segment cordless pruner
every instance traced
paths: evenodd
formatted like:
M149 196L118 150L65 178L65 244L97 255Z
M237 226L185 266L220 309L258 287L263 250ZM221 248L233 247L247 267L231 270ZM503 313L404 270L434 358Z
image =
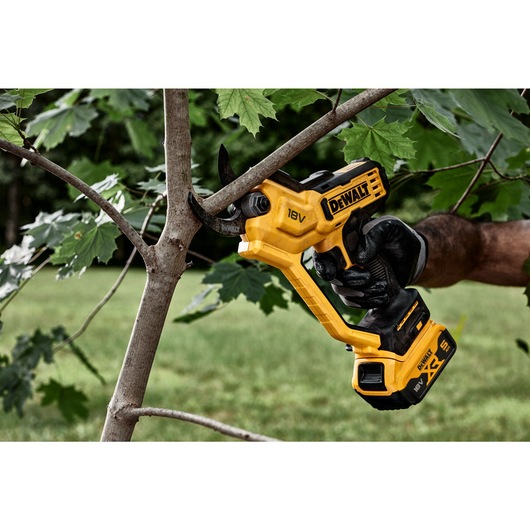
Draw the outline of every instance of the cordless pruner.
M241 237L238 252L242 257L261 261L281 270L315 316L333 338L346 344L355 354L352 385L356 392L375 408L381 410L404 409L421 401L456 351L456 344L446 328L430 319L430 312L416 289L400 287L387 261L381 255L366 267L376 278L385 278L391 287L392 295L387 306L369 309L357 325L348 323L322 291L302 262L303 253L310 248L333 259L338 268L348 269L354 265L352 255L362 234L362 228L385 203L389 192L389 183L384 169L379 163L366 159L357 160L334 172L326 170L319 171L299 182L280 169L235 203L230 219L213 216L204 210L192 193L188 196L190 207L201 222L221 235ZM226 150L222 145L218 160L219 175L224 186L237 178L231 168Z

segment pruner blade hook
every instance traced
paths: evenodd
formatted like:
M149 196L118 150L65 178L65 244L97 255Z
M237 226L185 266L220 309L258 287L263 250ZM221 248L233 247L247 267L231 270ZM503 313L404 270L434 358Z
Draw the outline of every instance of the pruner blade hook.
M206 226L222 236L229 237L235 237L245 233L245 217L239 208L236 207L232 216L226 219L215 216L207 212L199 203L191 191L188 196L188 202L195 216Z
M218 171L220 180L223 187L227 186L229 184L237 179L237 177L231 167L230 164L228 152L224 145L221 144L218 155Z
M188 196L188 202L196 217L206 226L220 235L227 237L234 237L245 233L245 225L246 217L243 213L240 207L240 200L237 201L230 207L232 215L228 218L221 218L208 213L197 200L194 195L190 192ZM223 187L238 179L230 165L228 152L225 147L221 144L218 155L218 171L220 180Z

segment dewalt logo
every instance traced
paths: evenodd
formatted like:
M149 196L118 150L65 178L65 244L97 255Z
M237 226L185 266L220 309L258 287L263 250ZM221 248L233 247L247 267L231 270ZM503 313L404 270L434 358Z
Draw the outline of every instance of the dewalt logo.
M436 374L440 368L443 363L443 359L441 362L436 355L432 350L428 350L428 351L417 366L418 370L422 373L427 374L427 385L429 385L432 379Z
M324 212L332 217L338 213L350 207L370 195L369 189L367 180L357 185L352 187L347 190L328 199L322 200L322 205Z
M419 371L423 371L422 370L431 356L433 355L433 352L430 348L425 355L423 357L420 362L417 366L417 368Z

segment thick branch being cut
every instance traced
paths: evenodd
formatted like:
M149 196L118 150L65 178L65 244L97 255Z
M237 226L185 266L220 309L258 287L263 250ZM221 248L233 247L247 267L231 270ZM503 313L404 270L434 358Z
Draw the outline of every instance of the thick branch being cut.
M236 180L215 193L203 202L204 209L213 214L218 213L246 193L259 184L319 139L341 124L394 91L396 89L367 89L326 114L283 145L255 166L250 169Z

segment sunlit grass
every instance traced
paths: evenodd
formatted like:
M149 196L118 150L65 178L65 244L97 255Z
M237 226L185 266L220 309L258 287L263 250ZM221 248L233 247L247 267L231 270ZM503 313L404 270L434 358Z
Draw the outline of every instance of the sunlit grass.
M295 441L530 440L530 360L514 343L520 337L530 342L529 313L522 290L465 283L444 290L421 291L435 321L442 322L458 336L458 352L422 403L405 411L380 412L373 409L351 390L352 358L342 345L329 337L321 326L297 307L264 316L255 306L239 300L219 312L191 325L171 323L198 290L200 274L188 271L179 284L154 365L144 405L182 410L202 415L272 437ZM66 350L58 355L57 363L39 372L37 383L52 377L77 386L90 397L90 419L69 425L55 408L39 406L39 394L27 407L24 419L0 412L0 440L98 440L129 337L144 284L144 272L135 269L78 342L108 382L104 386ZM118 270L102 268L89 271L83 278L55 283L52 270L43 271L17 298L3 314L4 330L0 338L0 353L8 353L17 335L62 324L73 333L115 280ZM137 425L133 440L226 440L222 435L199 426L169 419L145 417Z

